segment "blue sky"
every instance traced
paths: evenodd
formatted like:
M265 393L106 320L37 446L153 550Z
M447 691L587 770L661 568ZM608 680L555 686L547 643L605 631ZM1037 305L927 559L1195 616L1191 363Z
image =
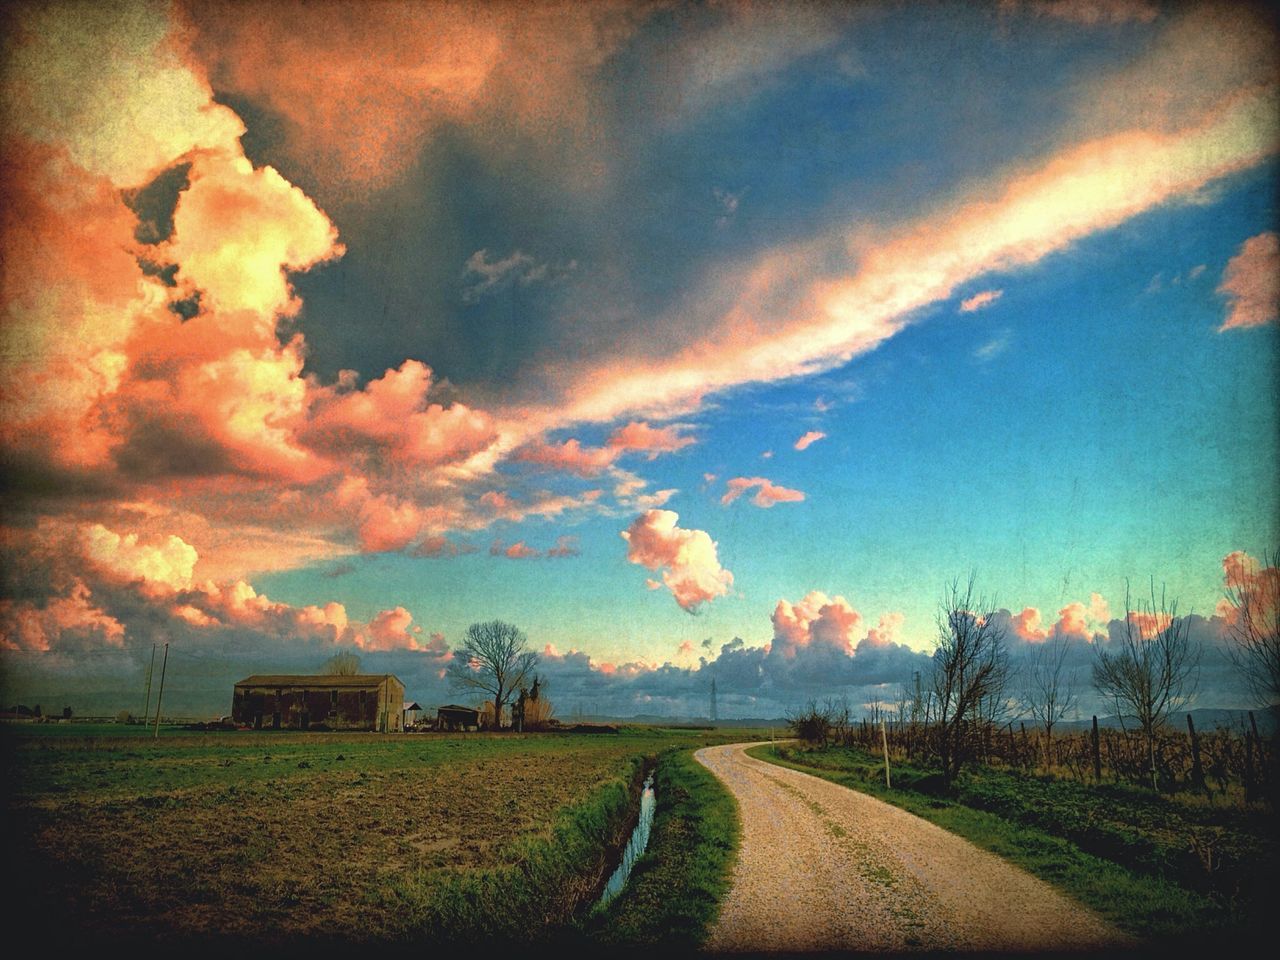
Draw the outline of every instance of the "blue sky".
M3 102L17 132L6 156L27 233L3 236L18 281L6 296L5 578L0 634L11 695L123 697L153 641L168 637L192 659L192 704L214 703L231 673L314 667L328 650L351 648L418 683L418 698L447 698L440 675L468 623L498 617L522 625L565 701L689 713L713 674L740 711L779 712L804 694L876 699L932 649L941 588L969 570L1011 615L1010 642L1022 651L1065 631L1092 650L1124 614L1124 583L1156 581L1200 616L1217 665L1230 635L1221 600L1233 557L1258 565L1279 541L1275 19L1260 6L1031 0L997 4L694 4L333 6L131 3L95 24L25 7ZM1244 695L1228 670L1212 667L1200 702L1238 706ZM168 199L136 192L162 176L182 188Z

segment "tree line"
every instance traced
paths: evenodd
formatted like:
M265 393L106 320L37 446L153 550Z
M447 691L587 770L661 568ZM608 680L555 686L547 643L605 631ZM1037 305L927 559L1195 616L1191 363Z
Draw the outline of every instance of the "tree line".
M1078 708L1081 691L1077 673L1070 663L1071 639L1056 633L1034 648L1023 664L1013 664L1005 623L994 600L979 592L972 573L966 581L954 580L945 587L937 615L938 640L928 671L900 689L893 708L872 704L872 727L884 720L884 734L852 721L846 704L830 700L820 708L815 701L788 718L795 735L812 743L867 740L870 748L893 727L899 748L925 754L936 763L948 788L968 760L1002 754L1005 761L1024 766L1029 757L1040 756L1051 766L1054 756L1054 729ZM1104 748L1111 771L1159 790L1175 770L1188 769L1187 779L1204 786L1209 771L1224 780L1235 769L1248 788L1258 781L1267 749L1254 724L1234 746L1229 738L1199 736L1188 715L1188 752L1174 747L1167 727L1174 713L1194 699L1202 650L1191 634L1191 623L1152 578L1147 595L1136 599L1126 587L1124 619L1106 642L1093 645L1089 676L1093 689L1113 710L1122 727L1119 737L1096 730L1056 756L1081 768L1089 759L1099 776ZM1261 574L1237 578L1228 588L1229 653L1241 679L1258 704L1276 711L1280 701L1280 580L1267 557ZM1041 743L1032 749L1024 718L1029 718ZM1173 759L1184 752L1189 756L1185 765Z

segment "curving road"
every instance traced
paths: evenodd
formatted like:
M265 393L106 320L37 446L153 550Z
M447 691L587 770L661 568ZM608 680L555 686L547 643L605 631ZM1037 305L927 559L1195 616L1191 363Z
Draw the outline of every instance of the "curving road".
M742 822L742 842L730 892L705 947L710 951L845 950L1086 951L1134 945L1127 937L1040 880L928 822L874 798L818 778L745 756L746 743L700 749L694 756L724 782L738 801Z

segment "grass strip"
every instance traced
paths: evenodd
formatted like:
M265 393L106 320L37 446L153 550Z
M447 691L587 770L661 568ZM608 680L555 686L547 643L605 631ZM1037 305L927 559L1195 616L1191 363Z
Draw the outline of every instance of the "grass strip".
M656 811L648 849L637 861L622 893L603 910L593 911L577 924L577 935L596 945L645 951L658 946L684 952L702 945L728 891L741 833L737 803L718 778L694 759L692 748L676 748L660 753L655 773Z
M1231 922L1220 905L1161 876L1143 874L1082 849L1070 841L1038 827L1014 822L991 812L970 807L956 800L911 790L899 784L889 791L883 784L883 768L870 763L831 769L795 761L796 754L783 745L768 744L748 749L747 755L821 778L881 799L935 824L1015 864L1066 893L1123 930L1149 943L1224 932Z

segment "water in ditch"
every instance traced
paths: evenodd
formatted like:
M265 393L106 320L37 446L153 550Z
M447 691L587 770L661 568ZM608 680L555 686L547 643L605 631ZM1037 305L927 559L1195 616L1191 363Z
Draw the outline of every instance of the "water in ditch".
M610 877L595 908L602 909L616 897L624 888L635 862L645 851L649 838L656 805L656 799L653 787L653 777L651 773L644 782L640 803L639 820L631 836L618 866Z

